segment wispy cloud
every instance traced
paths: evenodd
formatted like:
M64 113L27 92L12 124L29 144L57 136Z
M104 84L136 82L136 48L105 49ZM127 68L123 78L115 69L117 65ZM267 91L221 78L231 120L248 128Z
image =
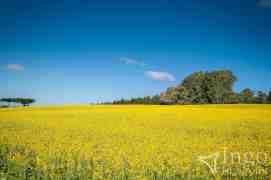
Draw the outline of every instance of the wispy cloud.
M7 70L12 71L23 71L25 69L23 65L19 64L7 64L6 67Z
M271 8L271 0L258 0L257 2L258 6L263 7L267 7Z
M121 63L123 63L127 65L134 65L138 66L145 67L146 65L144 62L140 61L130 58L126 57L121 57L123 58L120 58Z
M170 82L174 82L176 79L173 75L168 72L156 71L145 71L144 73L147 78L158 81ZM128 65L132 65L139 66L145 69L147 65L142 61L139 61L131 58L125 57L121 57L123 58L120 58L121 63Z
M177 79L174 77L175 76L167 72L151 71L146 71L145 74L146 77L152 79L152 80L163 81L173 82Z

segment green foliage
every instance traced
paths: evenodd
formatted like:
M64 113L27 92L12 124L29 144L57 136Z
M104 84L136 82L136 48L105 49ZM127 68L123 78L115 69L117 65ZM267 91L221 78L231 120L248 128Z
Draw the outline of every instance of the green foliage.
M142 98L142 97L135 98L131 98L130 100L121 99L121 100L114 101L111 103L102 103L105 104L160 104L161 100L160 101L160 96L156 95L154 96L147 96Z
M178 104L189 104L190 102L189 93L186 87L185 87L181 85L180 85L176 87L176 89L179 93L178 94L178 101L177 99Z
M133 98L130 100L126 100L114 101L113 104L225 104L248 103L271 103L271 91L267 94L259 90L255 96L253 91L248 88L244 89L239 93L234 92L233 89L234 84L237 80L237 77L229 70L215 70L217 71L205 72L201 72L203 71L193 73L185 78L181 83L175 87L169 87L166 91L161 93L160 96L156 96L152 97L148 96L143 98Z
M167 89L166 92L162 93L161 93L160 97L161 95L161 101L166 104L176 104L178 100L179 95L179 91L177 91L175 87L171 87Z
M231 71L226 70L223 70L219 71L207 72L205 75L205 81L203 84L204 87L202 91L204 91L201 93L205 94L206 98L207 98L209 103L218 104L223 104L229 102L229 96L232 95L233 91L232 89L234 84L234 83L237 79L233 74Z
M208 102L208 100L206 96L205 85L206 73L202 72L196 72L192 74L185 78L181 84L181 85L187 89L189 95L188 95L191 102L192 103L199 104L203 104Z
M36 101L34 100L36 99L28 98L3 98L1 99L0 100L1 102L5 102L9 104L10 105L11 103L15 103L20 104L24 106L28 106Z
M258 91L257 94L257 96L253 98L255 99L254 102L256 103L260 103L258 104L263 103L267 103L267 101L268 95L265 93L261 91Z
M267 100L266 98L267 103L271 103L271 89L268 93Z
M241 102L244 103L252 103L253 101L254 93L251 89L247 88L243 90L242 90L240 94Z

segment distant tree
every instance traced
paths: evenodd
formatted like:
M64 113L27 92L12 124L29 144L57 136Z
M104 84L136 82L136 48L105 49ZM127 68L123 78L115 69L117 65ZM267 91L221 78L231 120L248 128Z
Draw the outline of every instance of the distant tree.
M35 100L31 98L19 98L16 100L15 101L23 105L24 106L28 106L33 103L35 102Z
M254 98L254 102L257 103L262 104L260 103L264 104L262 103L267 103L268 95L262 91L258 91L256 97Z
M28 106L33 103L35 102L35 100L30 98L2 98L1 101L4 102L8 103L8 107L9 105L10 107L11 103L15 103L20 104L24 106Z
M181 85L179 85L175 88L178 93L177 96L177 103L180 104L187 104L191 103L190 101L189 94L188 90L183 86Z
M267 103L271 103L271 89L268 93L267 99Z
M244 103L253 103L253 100L254 94L252 90L248 88L245 89L240 92L240 94L241 102Z
M12 98L2 98L1 101L7 103L7 105L9 108L12 102L13 102Z
M175 87L171 87L167 89L166 92L162 93L161 94L161 100L162 104L173 104L177 103L178 99L179 92L177 91Z
M152 104L160 104L161 100L160 101L160 96L158 95L156 95L152 97Z
M117 104L126 104L126 100L123 98L121 98L120 102Z
M224 103L229 104L237 104L241 102L241 99L239 94L234 92L233 92L229 94L228 95Z
M137 100L137 104L144 104L144 97L142 98L143 97L138 97Z
M152 100L150 96L146 96L142 98L144 99L143 100L144 104L152 104Z

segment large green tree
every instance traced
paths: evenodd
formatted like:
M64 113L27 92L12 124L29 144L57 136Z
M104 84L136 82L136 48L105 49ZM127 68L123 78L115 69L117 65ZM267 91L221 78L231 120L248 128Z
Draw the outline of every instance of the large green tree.
M181 86L185 87L188 92L189 100L190 98L191 103L207 103L208 101L206 95L204 84L204 82L206 77L206 73L202 72L195 72L185 78L181 84Z
M184 79L181 85L182 86L188 91L188 96L191 102L194 103L226 103L230 100L229 99L233 92L233 86L237 79L236 76L234 76L232 72L228 70L217 70L219 71L205 72L197 72L190 75Z
M218 104L221 103L227 103L229 99L233 92L233 86L237 79L230 70L220 70L218 71L207 72L205 75L204 86L203 92L206 93L206 96L208 100L208 103Z

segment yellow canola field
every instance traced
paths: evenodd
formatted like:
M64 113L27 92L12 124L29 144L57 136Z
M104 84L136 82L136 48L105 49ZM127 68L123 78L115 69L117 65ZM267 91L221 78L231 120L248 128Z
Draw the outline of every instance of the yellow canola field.
M5 157L2 161L3 167L6 167L6 171L0 169L0 176L7 177L13 172L17 172L17 177L28 175L34 178L41 176L54 179L75 179L79 177L83 179L184 179L196 177L216 178L217 179L233 175L229 170L238 172L236 176L248 176L247 171L242 169L244 164L251 164L251 169L262 168L260 176L269 177L268 171L271 166L271 105L197 105L173 106L125 105L88 105L84 106L65 106L21 108L0 109L0 143L2 147L8 149ZM200 158L215 154L219 155L206 164ZM251 172L251 176L255 177L257 172ZM26 169L31 172L26 174ZM215 160L216 165L212 164Z

